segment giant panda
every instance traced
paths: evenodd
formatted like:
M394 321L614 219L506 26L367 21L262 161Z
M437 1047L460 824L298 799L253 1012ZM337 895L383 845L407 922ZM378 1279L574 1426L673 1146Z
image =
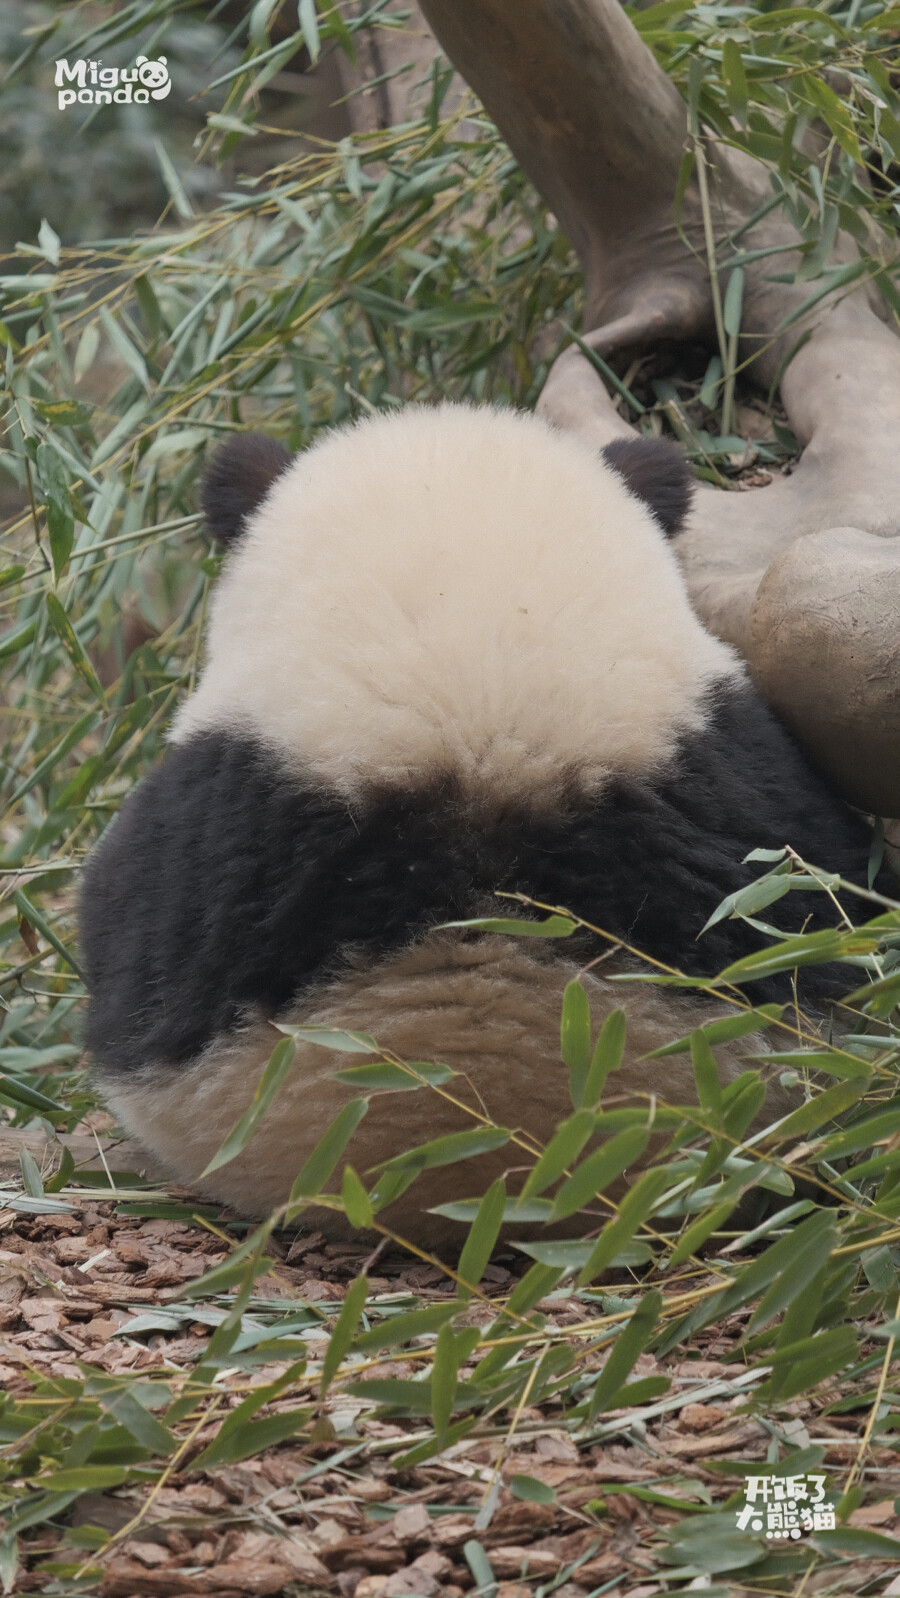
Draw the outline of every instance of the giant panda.
M292 1071L247 1148L202 1182L199 1175L248 1106L283 1024L365 1031L406 1061L442 1061L458 1072L444 1092L376 1093L346 1155L363 1175L409 1147L474 1124L465 1105L544 1143L571 1107L558 1034L564 985L581 972L595 1027L624 1003L629 1043L609 1103L658 1092L679 1103L695 1099L685 1057L642 1063L642 1057L716 1013L705 997L614 978L639 968L629 949L690 973L711 974L762 942L743 920L722 920L697 941L708 914L755 869L740 864L753 847L789 845L832 870L858 876L868 854L867 827L830 795L757 695L736 655L695 617L669 541L689 512L689 471L675 448L654 440L619 441L600 454L529 414L448 404L387 412L331 433L292 460L271 438L235 434L212 463L203 494L209 531L228 551L210 609L204 671L175 720L166 759L136 789L94 852L84 879L81 924L90 995L86 1034L110 1109L171 1175L248 1214L261 1215L285 1202L295 1175L350 1093L333 1074L353 1060L302 1042ZM494 1177L524 1164L513 1143L474 1160L424 1171L382 1219L418 1246L443 1247L456 1224L430 1214L431 1207L484 1191ZM569 909L621 943L531 940L447 926L467 918L515 912L498 890ZM822 925L832 913L825 895L793 894L779 906L785 928ZM746 1066L746 1041L718 1050L725 1081ZM320 1206L314 1221L333 1237L347 1222ZM805 996L819 1003L822 979L813 973ZM778 996L768 983L753 984L755 1001Z

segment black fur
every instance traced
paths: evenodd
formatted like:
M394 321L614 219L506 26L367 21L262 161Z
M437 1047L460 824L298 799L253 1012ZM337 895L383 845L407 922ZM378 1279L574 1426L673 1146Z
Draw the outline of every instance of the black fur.
M210 535L226 545L235 543L244 533L247 518L263 500L274 482L291 463L291 456L281 443L264 434L234 434L217 450L205 472L201 492L201 503Z
M657 518L667 536L672 537L681 531L690 508L695 483L687 459L676 445L663 438L635 437L616 439L603 449L603 457L624 479L629 489L644 501Z
M739 862L753 847L792 844L809 860L860 880L868 856L868 829L828 793L752 688L722 698L703 732L685 739L678 760L658 782L615 780L594 803L577 796L544 816L528 813L513 801L489 822L473 820L452 780L435 780L418 794L378 794L355 806L275 769L272 755L239 735L209 731L174 749L129 800L87 867L82 906L83 945L91 992L87 1042L106 1067L120 1069L187 1060L254 1005L274 1015L308 986L340 969L342 951L351 944L377 955L398 946L436 922L481 913L485 893L507 888L565 907L656 958L695 974L710 974L762 944L763 940L741 921L722 921L698 942L698 931L721 898L760 872ZM787 931L833 923L833 910L823 893L791 893L772 914ZM812 1002L847 982L811 969L803 993ZM753 998L787 997L783 982L752 984Z

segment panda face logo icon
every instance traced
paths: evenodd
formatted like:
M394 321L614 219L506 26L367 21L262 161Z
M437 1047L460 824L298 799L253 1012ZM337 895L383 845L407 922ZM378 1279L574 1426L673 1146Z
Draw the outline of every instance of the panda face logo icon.
M161 56L156 60L151 60L142 55L135 58L140 84L148 89L153 100L160 100L168 96L171 86L167 65L167 56Z

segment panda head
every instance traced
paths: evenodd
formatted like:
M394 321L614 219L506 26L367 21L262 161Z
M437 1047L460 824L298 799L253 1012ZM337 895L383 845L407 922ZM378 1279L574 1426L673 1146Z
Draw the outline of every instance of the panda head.
M670 758L682 733L703 725L711 686L739 670L729 649L706 633L690 606L670 539L683 525L690 501L690 473L679 450L659 439L618 440L600 454L527 413L449 404L387 412L333 432L293 459L269 437L238 435L215 456L202 495L209 531L230 549L211 607L205 671L172 729L175 742L209 728L249 734L280 754L285 764L350 799L372 789L423 787L442 777L481 799L549 801L567 784L596 790L614 774L650 774Z
M291 466L292 457L281 443L265 434L235 434L220 446L206 470L201 491L201 502L209 535L229 548L238 542L247 527L248 521L265 499L276 480ZM623 437L610 442L602 451L602 459L619 474L628 488L652 512L666 536L673 537L683 530L692 501L693 479L686 457L676 446L663 438Z

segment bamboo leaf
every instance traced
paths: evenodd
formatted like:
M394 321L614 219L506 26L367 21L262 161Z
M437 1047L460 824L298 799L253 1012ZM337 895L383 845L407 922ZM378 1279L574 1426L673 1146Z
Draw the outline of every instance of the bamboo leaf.
M561 1055L570 1075L570 1093L573 1105L577 1109L581 1106L591 1059L591 1019L588 998L580 981L576 978L568 983L564 992L561 1020Z
M584 1089L583 1104L592 1110L598 1107L608 1076L621 1068L627 1037L627 1024L625 1012L620 1009L614 1009L604 1023L593 1052Z
M134 402L125 412L107 435L101 439L89 462L90 470L94 471L98 466L108 460L130 441L138 425L147 415L149 403L145 397Z
M744 1074L723 1093L723 1127L726 1134L737 1142L741 1142L766 1101L766 1087L758 1073L750 1071Z
M819 1094L790 1114L767 1134L766 1142L791 1140L801 1135L805 1136L839 1116L864 1097L870 1077L857 1077L848 1081L843 1081Z
M547 1241L524 1242L516 1244L517 1248L541 1264L557 1267L569 1272L578 1271L587 1264L591 1257L595 1245L592 1241L576 1240L567 1241L551 1239ZM653 1259L653 1249L645 1242L633 1240L625 1243L612 1262L617 1268L644 1265Z
M380 1168L384 1171L401 1170L408 1165L423 1169L456 1163L497 1149L509 1142L511 1134L507 1129L495 1127L483 1127L451 1134L427 1142L386 1161Z
M727 896L710 916L701 930L701 935L726 918L758 915L759 911L767 907L788 893L792 885L792 875L788 865L780 865L774 870L741 889Z
M37 1479L42 1487L54 1493L72 1493L76 1496L92 1491L103 1491L120 1485L128 1479L131 1473L129 1467L118 1465L79 1465L81 1466L53 1470Z
M292 1070L295 1062L296 1045L294 1040L286 1038L276 1045L263 1071L250 1104L218 1150L200 1174L203 1178L230 1162L244 1149Z
M335 1073L335 1079L349 1086L372 1091L412 1091L428 1086L441 1086L459 1073L444 1064L420 1062L402 1064L383 1060L359 1066L346 1068Z
M341 1194L345 1214L353 1227L359 1230L365 1230L371 1228L374 1218L372 1205L367 1190L352 1166L347 1164L344 1169Z
M274 1223L269 1220L256 1229L245 1241L236 1247L225 1261L213 1267L202 1276L190 1281L178 1290L174 1297L190 1299L215 1296L226 1292L239 1283L247 1288L248 1280L251 1288L254 1274L261 1274L273 1265L273 1260L265 1255L264 1250ZM227 1322L217 1329L216 1337L223 1333L220 1343L224 1345L229 1334L225 1330ZM238 1297L231 1313L236 1313L240 1301ZM239 1313L233 1335L238 1335ZM207 1360L213 1348L212 1343L207 1354ZM220 1348L217 1343L215 1353Z
M523 1316L541 1299L551 1292L563 1273L555 1267L548 1267L538 1264L530 1268L517 1284L509 1298L504 1312L507 1317Z
M540 1223L549 1219L552 1209L552 1201L545 1199L531 1199L522 1201L518 1195L513 1194L506 1199L503 1217L504 1222L515 1222L519 1224ZM428 1212L448 1217L470 1226L477 1215L482 1199L474 1197L431 1207Z
M51 946L79 977L83 981L84 974L75 958L58 936L40 911L21 888L14 893L13 899L20 916L33 928L40 933Z
M641 1406L653 1401L669 1391L671 1386L670 1380L665 1377L645 1377L625 1384L615 1393L610 1396L605 1407L609 1410Z
M862 929L846 932L827 929L822 931L789 938L749 955L725 968L718 976L717 982L738 984L751 980L756 980L799 967L874 952L878 946L878 938Z
M757 1330L766 1325L796 1297L800 1296L826 1264L837 1241L835 1220L832 1212L826 1211L813 1216L787 1239L793 1246L785 1250L786 1262L780 1274L771 1284L756 1307L750 1321L750 1330Z
M889 1016L900 1002L900 972L896 971L862 986L850 993L845 1001L847 1005L858 1004L871 1015L881 1018Z
M835 1051L811 1050L793 1050L754 1054L750 1058L762 1060L771 1065L781 1065L800 1071L824 1072L842 1079L870 1078L872 1073L871 1063L861 1058Z
M824 80L813 73L807 73L796 87L804 89L811 103L816 107L840 145L858 165L863 165L863 158L847 105Z
M45 1191L49 1194L58 1193L63 1187L67 1186L76 1169L74 1157L69 1147L64 1145L62 1152L59 1165L56 1171L45 1183Z
M723 324L727 333L734 338L740 334L744 286L744 269L736 266L730 273L723 303Z
M24 1146L19 1153L19 1160L24 1190L27 1195L33 1198L44 1198L44 1186L39 1169L33 1157Z
M124 1384L115 1379L92 1377L86 1385L86 1396L96 1398L101 1407L126 1429L133 1438L152 1455L169 1458L176 1447L176 1437L141 1403L132 1383Z
M753 1300L786 1272L790 1272L794 1263L805 1258L809 1249L815 1258L819 1258L822 1230L827 1231L834 1222L828 1211L817 1211L810 1215L786 1236L779 1239L763 1253L742 1267L734 1282L710 1305L704 1308L702 1315L703 1324L710 1316L723 1317L738 1307Z
M867 263L863 258L843 266L831 269L825 274L823 282L798 306L788 313L772 331L772 336L777 336L809 313L826 296L858 280L867 270Z
M305 1430L310 1418L310 1410L299 1408L257 1419L251 1419L234 1426L224 1433L224 1428L208 1447L201 1452L192 1463L193 1470L203 1470L234 1464L242 1460L254 1457Z
M429 1416L432 1411L431 1383L393 1378L374 1378L350 1383L345 1390L353 1396L413 1415Z
M396 1201L417 1178L425 1164L412 1161L403 1167L386 1168L380 1175L369 1196L374 1213L378 1213Z
M625 1130L610 1139L586 1158L563 1184L555 1200L551 1218L554 1221L564 1219L580 1210L602 1192L629 1167L639 1160L649 1142L649 1132L639 1127Z
M38 232L38 243L46 259L54 266L59 266L61 242L58 236L46 218L42 218Z
M8 802L11 807L53 773L56 767L67 753L102 724L102 715L97 711L90 711L76 721L50 751L19 784L10 797Z
M732 36L724 41L722 55L722 68L729 108L738 122L742 123L746 120L749 94L748 84L738 44ZM728 328L726 322L726 331L732 331Z
M351 1345L361 1319L369 1288L368 1279L364 1272L355 1278L348 1290L330 1338L323 1362L320 1386L320 1394L324 1397L342 1362Z
M178 215L186 220L193 217L194 211L181 179L161 140L154 139L153 144L163 181Z
M525 1502L552 1504L557 1501L557 1495L554 1488L534 1477L523 1474L515 1474L510 1478L509 1487L514 1497Z
M431 1375L431 1412L436 1433L440 1436L445 1436L449 1429L458 1383L459 1360L454 1331L450 1323L445 1323L438 1333Z
M876 1114L829 1138L821 1150L822 1157L831 1161L869 1148L880 1142L894 1139L900 1131L900 1105L895 1099L893 1108L888 1107Z
M682 1037L647 1054L644 1059L662 1058L690 1051L693 1037L699 1032L710 1046L732 1041L765 1028L779 1020L784 1012L785 1005L768 1004L718 1020L708 1022L693 1032Z
M583 1148L595 1129L596 1121L594 1113L588 1110L578 1110L561 1124L529 1174L522 1189L519 1201L523 1204L543 1191L560 1177L565 1170L576 1161Z
M565 1267L536 1262L518 1282L508 1300L505 1308L491 1326L486 1339L493 1340L509 1332L511 1326L520 1325L530 1310L556 1287L565 1272ZM487 1384L513 1357L516 1350L513 1343L492 1348L481 1360L472 1374L472 1382L477 1386Z
M65 471L60 457L51 444L45 441L39 444L37 451L37 466L46 500L47 526L55 579L58 583L66 567L74 544L74 518Z
M735 1206L737 1199L724 1202L701 1216L686 1229L673 1249L668 1262L669 1267L676 1267L689 1258L705 1244L710 1235L724 1225Z
M259 48L263 48L268 42L270 24L274 13L281 8L282 0L256 0L250 14L248 32L251 43Z
M457 1300L434 1304L399 1315L394 1315L356 1337L355 1347L358 1351L368 1353L385 1348L399 1348L405 1344L435 1333L449 1320L459 1313L460 1306Z
M608 1404L611 1398L618 1395L620 1389L653 1335L661 1312L662 1296L656 1289L645 1295L629 1320L618 1334L592 1392L587 1408L587 1421L593 1421Z
M457 1274L459 1278L458 1296L469 1298L471 1289L476 1288L489 1261L498 1237L506 1205L506 1186L503 1178L498 1178L490 1187L482 1200L459 1259Z
M302 1430L309 1417L308 1409L294 1409L287 1414L275 1414L258 1422L254 1417L262 1407L288 1390L305 1371L305 1358L294 1361L272 1381L255 1388L224 1420L217 1434L195 1463L200 1470L214 1464L232 1464L239 1459L245 1459Z
M380 1052L377 1043L368 1033L337 1030L316 1027L306 1028L284 1023L276 1023L278 1029L294 1039L341 1052L371 1054Z
M79 339L73 362L73 373L76 380L80 379L93 364L99 349L100 341L100 333L96 322L92 321L87 323Z
M300 25L311 62L315 64L318 60L320 52L320 42L318 21L315 0L299 0L298 12Z
M104 708L108 709L106 696L93 668L80 643L60 601L55 593L49 591L45 593L44 600L49 622L78 673Z
M814 1532L810 1539L814 1546L827 1555L833 1552L848 1557L853 1560L873 1559L897 1563L900 1553L897 1538L868 1528L841 1526L833 1530Z
M476 1590L481 1598L496 1598L498 1586L489 1558L480 1542L472 1538L463 1545L463 1554L474 1578Z
M146 364L143 356L116 321L108 307L103 305L100 311L100 318L107 336L114 349L133 376L137 378L142 387L149 391L150 385Z
M561 938L570 936L576 929L576 923L564 915L552 914L540 922L516 918L481 918L443 923L437 930L463 928L520 937Z
M612 1261L633 1238L638 1228L649 1215L671 1180L668 1169L649 1169L621 1201L617 1218L605 1227L589 1259L577 1278L579 1288L586 1286L606 1269Z
M852 1365L858 1353L858 1343L851 1326L842 1326L817 1334L798 1343L769 1353L766 1358L773 1366L773 1377L756 1390L757 1403L774 1399L781 1404L800 1394L809 1392L830 1376Z
M368 1110L368 1099L358 1097L345 1105L335 1118L308 1158L294 1182L289 1197L286 1224L296 1216L303 1204L321 1192L332 1175L352 1136Z
M716 1062L708 1041L702 1032L698 1031L691 1036L691 1053L699 1104L711 1116L720 1122L722 1110L722 1096Z
M24 649L34 640L37 629L36 622L31 621L9 629L0 636L0 661L11 657L19 653Z
M5 1100L11 1103L22 1105L45 1113L68 1114L68 1107L33 1088L26 1082L15 1079L0 1071L0 1101Z

